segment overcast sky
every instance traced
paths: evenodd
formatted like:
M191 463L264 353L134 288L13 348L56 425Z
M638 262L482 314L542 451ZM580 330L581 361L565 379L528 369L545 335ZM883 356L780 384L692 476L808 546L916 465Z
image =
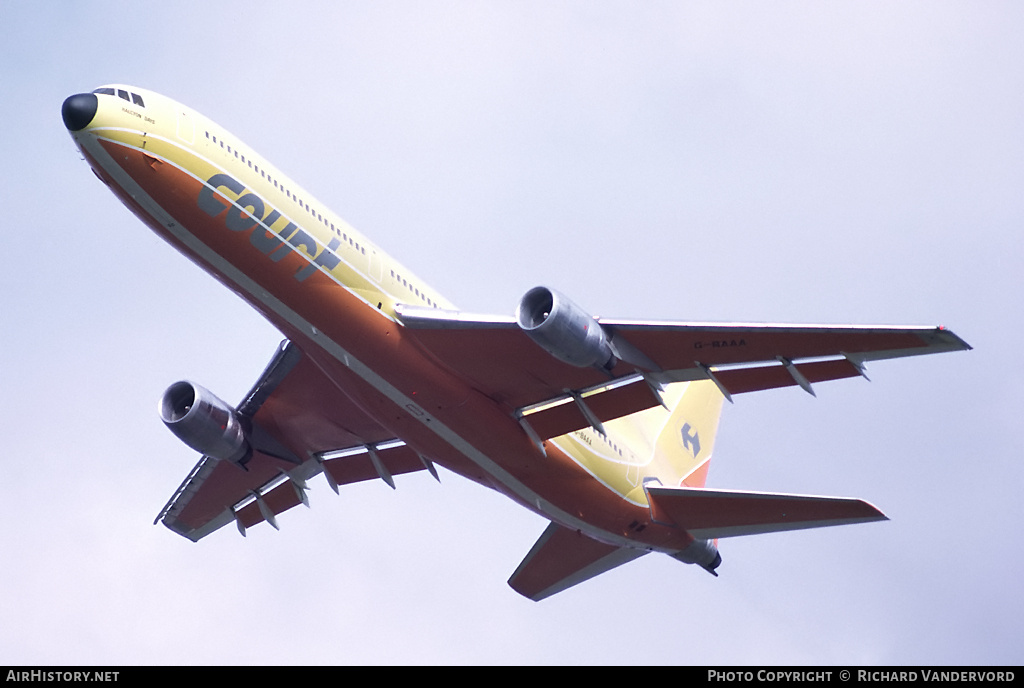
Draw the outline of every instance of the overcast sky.
M0 198L7 217L0 275L0 416L6 441L0 485L0 664L269 663L551 663L1020 664L1024 631L1022 535L1021 275L1024 270L1024 8L1017 2L714 2L32 3L0 0L0 75L5 93ZM242 398L281 338L246 305L152 234L89 172L60 121L62 99L108 82L135 84L185 102L231 130L463 309L508 314L526 289L548 283L599 316L667 319L947 325L976 348L971 352L873 364L870 379L820 384L815 399L795 388L739 396L725 411L708 486L862 497L886 511L891 522L721 541L720 579L660 555L648 556L539 604L520 598L505 582L545 527L543 519L446 471L439 486L425 473L347 487L338 498L320 477L312 481L311 510L294 510L243 538L228 527L194 545L151 521L198 458L161 426L155 403L170 382L193 378L228 401Z

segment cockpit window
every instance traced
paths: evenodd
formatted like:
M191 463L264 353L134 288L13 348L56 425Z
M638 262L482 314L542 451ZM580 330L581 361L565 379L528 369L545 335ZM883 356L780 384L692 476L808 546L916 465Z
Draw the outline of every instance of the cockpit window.
M109 87L102 87L93 90L92 93L113 96L117 96L126 101L128 101L140 107L146 107L142 97L135 93L131 93L126 90Z

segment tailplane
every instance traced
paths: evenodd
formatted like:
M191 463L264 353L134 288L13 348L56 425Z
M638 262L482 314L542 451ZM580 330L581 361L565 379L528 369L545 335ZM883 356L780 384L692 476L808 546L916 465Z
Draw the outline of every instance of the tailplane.
M692 538L684 549L667 553L681 562L695 564L714 575L722 560L716 545L719 538L887 520L877 508L861 499L707 489L705 485L724 398L714 381L696 381L669 385L662 393L666 408L654 408L608 423L616 438L629 443L636 455L651 457L638 477L643 478L627 498L644 499L637 494L644 492L652 522L684 531ZM551 523L509 580L510 587L532 600L543 599L646 554L647 550L604 544L576 530Z
M775 493L664 487L651 485L647 489L653 519L660 523L674 525L685 530L696 539L703 540L887 520L886 515L869 503L855 498L828 497Z
M599 542L579 532L551 523L507 582L513 589L531 600L539 601L646 554L646 550L620 547Z

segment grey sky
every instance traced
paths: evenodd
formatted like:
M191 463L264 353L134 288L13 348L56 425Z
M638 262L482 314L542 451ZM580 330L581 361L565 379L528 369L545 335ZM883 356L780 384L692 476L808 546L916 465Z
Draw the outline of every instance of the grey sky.
M0 412L7 441L1 492L0 663L884 663L1021 663L1022 623L1020 357L1024 138L1024 11L1018 3L880 2L797 3L297 3L0 3L0 70L7 95L0 194L8 214L0 312ZM743 396L726 409L708 486L862 497L890 515L888 523L722 541L720 577L652 555L537 605L521 598L504 583L545 526L540 518L453 474L399 476L397 492L377 483L349 487L337 498L320 478L312 483L312 510L295 510L244 538L227 528L196 545L150 523L197 458L158 423L155 401L169 383L187 376L232 401L246 392L281 338L250 309L146 229L89 173L60 122L62 98L110 81L138 84L184 102L225 125L463 309L510 313L525 289L549 283L595 314L642 318L947 325L976 348L973 352L872 365L871 379L821 385L816 400L794 388Z

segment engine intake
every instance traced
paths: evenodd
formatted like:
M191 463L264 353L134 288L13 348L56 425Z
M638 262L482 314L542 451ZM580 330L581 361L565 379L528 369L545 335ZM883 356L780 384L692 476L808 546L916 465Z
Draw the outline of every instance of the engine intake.
M604 370L611 370L617 362L608 336L596 320L570 300L555 290L540 286L528 291L522 298L517 309L517 324L530 338L556 358L577 367L597 367Z
M243 423L235 410L203 387L187 381L173 383L166 391L160 401L159 409L161 418L167 427L182 441L191 448L205 455L243 465L253 453Z

